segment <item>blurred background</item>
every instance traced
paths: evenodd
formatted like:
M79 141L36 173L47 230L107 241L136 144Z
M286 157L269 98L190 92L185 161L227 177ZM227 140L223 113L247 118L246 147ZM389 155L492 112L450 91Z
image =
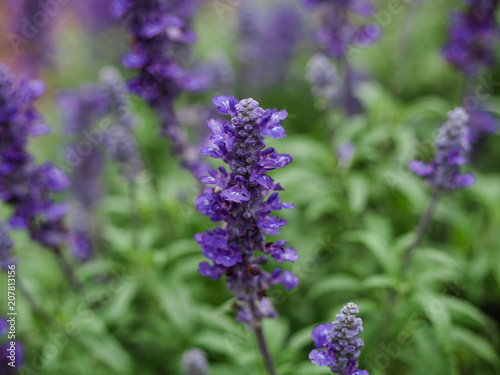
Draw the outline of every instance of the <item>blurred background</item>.
M289 116L283 123L288 137L270 142L281 153L290 153L295 160L286 168L272 172L272 177L283 186L282 201L294 203L297 209L278 213L289 222L279 235L298 250L301 259L288 267L300 278L299 287L289 292L277 285L270 295L281 317L263 323L279 375L328 374L330 369L311 364L307 356L313 345L310 335L314 325L333 320L342 306L351 301L358 304L364 327L360 366L372 374L499 374L500 274L500 141L498 133L480 134L467 169L476 175L476 185L443 196L421 244L416 250L408 279L398 276L404 251L432 195L428 185L406 167L411 159L430 161L437 130L450 110L463 104L465 76L444 59L441 52L449 37L450 11L466 7L462 1L373 1L377 13L368 21L380 29L380 39L370 47L354 47L349 62L356 71L353 91L363 110L350 116L326 96L313 92L307 75L310 59L325 49L314 38L320 23L320 13L298 1L203 1L192 20L192 29L199 35L189 54L188 68L219 78L205 89L182 93L174 104L178 118L193 145L200 146L206 133L205 120L214 115L211 97L230 93L240 99L253 96L263 108L287 109ZM25 294L18 294L18 338L25 348L22 373L78 375L91 374L182 374L181 356L193 346L205 350L212 375L266 374L252 333L234 321L232 298L222 278L215 282L198 274L198 263L205 260L192 236L215 225L195 209L194 200L201 190L198 181L171 155L171 142L158 136L160 127L157 115L141 98L129 98L136 125L133 130L143 164L136 182L136 220L131 220L128 185L115 165L107 160L96 178L101 193L92 210L95 255L84 262L71 257L71 249L63 250L85 288L77 294L70 288L51 253L31 241L25 232L11 231L19 261L18 278L50 319L33 310ZM24 44L12 37L10 26L19 20L6 0L0 4L0 59L19 79L39 77L45 81L48 92L36 103L53 133L30 140L29 148L39 162L49 160L71 174L66 147L74 140L64 129L62 93L98 81L101 68L114 65L126 80L136 73L121 66L121 58L130 48L124 21L113 19L107 11L110 1L62 1L36 34ZM489 93L480 104L496 118L500 113L500 69L493 67L473 81ZM0 218L7 219L11 208L1 206ZM340 81L345 70L337 65L335 74ZM6 289L6 276L1 274L0 283ZM59 199L72 201L70 192ZM72 220L75 229L84 224Z

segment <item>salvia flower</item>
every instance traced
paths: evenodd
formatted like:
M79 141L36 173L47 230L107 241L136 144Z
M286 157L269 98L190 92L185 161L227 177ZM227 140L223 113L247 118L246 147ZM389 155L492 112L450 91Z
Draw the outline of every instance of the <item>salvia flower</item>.
M467 154L470 149L470 144L467 125L468 115L462 107L458 107L448 113L448 119L442 126L439 132L437 140L435 144L436 148L435 157L429 165L419 161L411 161L409 165L410 170L426 179L428 183L438 189L452 190L473 185L474 181L474 176L470 173L460 174L460 166L468 163Z
M240 40L238 57L241 63L241 71L242 83L247 90L260 91L271 86L277 86L285 80L298 43L301 37L303 20L298 10L293 3L286 1L273 2L270 6L264 7L253 1L245 0L241 5L238 16Z
M24 229L28 231L33 239L45 247L55 250L67 241L67 233L63 220L66 210L66 204L53 202L52 194L68 189L69 181L64 173L50 163L36 165L26 148L28 137L47 133L51 130L44 122L40 113L34 108L33 103L44 92L44 86L42 82L37 80L22 82L15 86L12 78L4 67L0 65L0 199L14 208L14 212L9 220L9 226L13 229Z
M267 289L274 284L284 284L286 289L291 289L298 285L298 278L291 272L277 268L270 274L259 267L269 259L266 255L256 255L256 250L268 255L278 262L288 261L295 262L298 258L295 248L287 247L285 241L265 242L265 234L279 234L279 229L286 224L286 220L270 215L275 210L295 208L292 204L281 203L277 192L283 188L266 173L272 170L284 167L293 160L289 154L280 154L272 147L267 148L264 140L266 135L272 138L282 138L287 135L280 122L287 117L287 112L260 108L255 100L250 99L239 101L230 95L214 97L213 101L219 113L231 116L231 122L220 119L209 120L206 125L212 132L211 139L212 145L201 149L201 154L221 159L227 165L229 170L222 166L210 170L208 176L202 177L201 181L210 186L196 200L197 209L215 221L223 221L226 225L205 232L196 234L195 239L201 246L202 252L209 261L201 263L199 269L200 273L215 280L226 274L228 287L236 294L238 311L237 320L253 327L261 318L278 316L269 300L265 297Z
M7 226L0 222L0 270L6 271L8 270L8 266L16 263L16 260L12 258L12 249L14 244L12 240L9 236L8 230ZM1 330L1 320L0 322L0 332Z
M371 17L375 13L375 9L368 0L304 0L306 6L313 8L321 8L321 27L317 33L317 39L321 44L325 46L326 52L331 57L338 58L346 56L349 47L354 46L359 48L363 48L377 41L381 34L380 26L373 24L354 25L351 20L350 14L365 18Z
M337 106L343 108L347 116L352 116L362 112L363 108L359 100L355 97L354 92L358 73L353 70L350 61L350 56L348 53L350 48L364 48L374 43L381 36L381 31L378 25L371 23L359 25L353 24L351 20L351 14L364 18L368 18L374 14L375 10L371 3L367 0L304 0L306 6L313 8L319 8L321 11L321 26L317 34L318 41L324 46L326 55L339 60L342 66L343 80L338 89L335 96L335 102ZM321 68L325 70L326 64L323 58L323 61L318 60L317 65L320 61L322 64Z
M108 111L108 99L103 90L97 85L87 84L73 91L64 91L60 96L58 103L62 113L62 119L66 132L73 138L71 143L65 146L65 162L71 169L70 176L71 184L70 195L73 208L70 215L74 238L72 249L73 256L82 261L87 260L92 256L93 231L91 219L95 208L100 200L104 189L101 180L105 165L104 152L105 133L96 127L97 122L102 120Z
M111 67L106 67L101 70L100 75L100 83L106 95L108 103L108 112L111 118L112 124L106 137L108 153L113 161L117 163L122 174L129 182L134 182L138 173L142 170L143 166L132 131L134 124L134 119L129 109L126 87L116 69Z
M335 67L328 57L319 53L312 57L307 64L306 71L306 77L311 86L311 91L314 96L324 99L329 104L338 94L340 84L338 75Z
M337 150L337 154L339 165L340 167L344 168L348 168L351 164L355 154L356 148L355 146L352 142L348 141L343 141L339 146Z
M171 142L172 152L180 158L184 167L198 177L206 173L208 166L199 160L199 154L192 151L186 136L177 119L173 103L184 90L188 90L193 83L191 75L184 67L189 45L195 42L197 38L195 33L190 29L190 20L196 8L198 0L186 0L177 2L154 0L113 0L111 6L112 14L118 18L123 18L126 22L132 42L132 50L122 58L122 62L125 67L137 70L139 74L127 82L130 91L147 101L152 108L156 110L159 115L162 125L162 136L169 138Z
M466 6L462 11L453 12L451 18L451 25L449 30L450 40L444 48L443 55L447 61L462 70L465 75L472 78L476 77L484 68L491 67L496 64L495 49L495 44L498 40L499 36L499 31L495 16L498 5L498 0L465 0Z
M312 332L312 337L314 344L317 349L312 350L309 355L311 362L319 366L329 366L334 373L341 375L368 375L367 370L359 370L357 359L360 355L360 350L363 346L363 340L357 336L363 331L361 318L355 317L359 312L357 305L351 302L341 308L341 313L336 315L336 320L332 323L327 323L321 324L315 327Z
M206 354L200 349L194 348L186 351L182 356L181 362L184 374L187 375L207 375L209 371L209 366Z
M51 34L51 29L54 27L55 13L59 12L60 4L48 4L38 0L8 0L7 3L9 13L12 21L9 26L8 38L12 47L16 53L20 52L16 63L16 67L23 76L27 78L35 78L39 76L42 67L51 63L54 50L54 45Z

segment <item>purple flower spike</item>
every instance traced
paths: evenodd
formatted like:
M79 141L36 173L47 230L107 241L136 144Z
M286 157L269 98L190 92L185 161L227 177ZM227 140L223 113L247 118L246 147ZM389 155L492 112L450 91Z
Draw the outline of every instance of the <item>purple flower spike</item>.
M296 4L286 0L274 0L263 6L254 1L242 1L239 10L238 18L239 32L239 47L238 56L241 66L241 84L248 92L259 92L267 88L284 84L296 51L296 47L302 35L304 20Z
M486 68L494 66L496 62L495 51L495 44L499 38L499 31L495 16L498 5L498 0L479 0L477 1L466 1L466 6L463 10L453 12L451 18L451 25L449 29L450 40L443 49L443 55L446 60L461 70L467 77L474 78Z
M0 198L3 202L12 206L14 210L9 222L12 229L26 229L30 234L31 238L45 247L58 252L60 247L68 241L68 234L63 221L66 206L53 202L52 194L66 189L68 185L68 180L62 171L50 164L36 165L27 151L28 136L37 135L44 133L40 129L47 128L40 113L34 108L34 101L43 93L43 85L39 81L21 82L15 86L13 78L8 73L6 68L0 65L0 103L4 103L0 109L0 172Z
M206 353L200 349L194 348L186 351L182 356L181 362L183 370L183 374L188 375L207 375L209 372L209 365Z
M432 175L434 171L434 169L433 165L426 164L422 162L414 160L409 163L409 167L411 171L418 175L422 177L428 177Z
M469 117L463 108L459 107L448 113L448 120L441 127L436 144L436 152L434 160L429 164L414 160L409 163L409 169L416 174L426 179L428 183L438 189L449 190L454 190L458 188L473 186L474 181L474 177L471 173L463 174L460 173L460 166L469 162L466 156L470 149L470 139L467 124Z
M188 54L187 47L196 41L196 34L191 30L190 23L198 4L201 0L166 1L150 0L111 0L111 13L115 16L125 20L132 41L131 51L122 58L122 64L129 68L137 70L137 75L128 81L128 90L144 99L157 113L161 122L161 136L168 138L171 142L172 153L180 159L182 166L188 170L197 178L203 176L209 168L208 164L202 162L200 156L192 147L184 131L178 121L174 105L175 101L183 91L200 91L204 85L197 72L189 72L183 67L185 58ZM127 143L128 139L122 142Z
M371 17L374 13L375 9L369 1L361 0L334 0L330 1L320 0L305 0L305 5L312 8L316 7L321 8L322 14L322 28L317 31L317 40L324 45L327 53L334 58L339 58L345 56L349 47L353 45L363 48L377 41L381 35L380 27L374 24L362 25L356 25L351 22L349 15L350 12L358 16L366 18Z
M9 23L7 36L17 56L16 62L13 69L16 74L23 78L27 78L31 79L40 76L41 71L44 67L52 64L55 56L55 50L52 32L58 18L54 17L53 10L48 10L53 6L47 2L35 0L6 0L8 15ZM60 5L56 3L55 6L59 7Z
M312 350L309 355L311 362L319 366L329 366L333 373L340 375L369 375L366 370L359 370L357 359L360 354L360 350L364 344L362 339L357 336L363 331L362 320L354 315L359 314L359 310L355 303L350 302L341 309L341 313L336 315L337 320L331 324L327 323L321 324L315 327L312 332L312 338L317 349Z
M231 122L224 120L208 120L207 125L212 132L210 139L212 144L201 149L201 153L223 161L228 166L229 172L223 167L208 170L208 176L201 177L201 181L207 185L204 192L196 200L197 209L205 215L210 216L213 221L224 221L224 229L219 228L196 234L195 239L201 246L201 251L210 262L202 262L198 270L202 275L216 280L225 273L229 289L235 293L238 307L237 321L253 326L263 318L268 318L277 316L270 300L264 298L267 289L273 285L282 284L288 291L298 285L298 278L290 271L277 268L270 274L259 267L268 261L267 255L257 255L255 251L260 251L270 256L279 263L286 261L295 262L298 258L297 250L286 246L286 241L265 242L265 234L279 234L279 229L287 223L285 219L270 216L271 211L294 208L290 203L280 203L278 191L283 189L266 172L286 166L292 159L290 155L277 153L274 148L266 148L265 139L266 135L286 135L280 121L287 117L286 111L266 110L260 108L254 99L245 99L238 102L233 96L215 96L213 102L219 112L231 116Z

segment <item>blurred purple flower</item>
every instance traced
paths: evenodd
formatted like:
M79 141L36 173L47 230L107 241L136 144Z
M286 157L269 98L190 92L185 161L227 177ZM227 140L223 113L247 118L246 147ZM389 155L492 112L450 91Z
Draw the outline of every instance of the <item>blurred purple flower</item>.
M12 249L14 244L12 240L9 236L9 232L8 228L4 223L0 222L0 270L6 271L8 270L8 266L17 263L17 259L12 258ZM0 332L2 331L2 323L0 320ZM0 333L0 336L4 335Z
M7 333L9 329L9 324L6 317L2 316L0 316L0 338L3 338ZM1 242L1 238L0 240Z
M288 1L279 1L269 6L264 7L253 1L246 0L241 6L239 12L239 59L241 63L241 75L246 89L258 91L271 86L275 86L284 82L294 55L296 46L301 36L303 20L296 6Z
M72 199L71 221L74 238L72 249L73 255L82 262L91 258L93 254L93 236L92 221L93 211L103 194L103 187L101 181L101 177L104 171L104 133L94 125L106 115L108 104L107 97L102 89L96 85L86 84L76 90L62 92L59 98L58 103L62 113L62 119L66 132L73 137L73 141L65 147L66 151L65 160L71 167L70 179L71 183L70 195Z
M328 57L319 53L315 55L308 61L306 69L306 77L311 86L311 91L314 96L325 99L327 103L331 103L338 93L340 84L338 75L335 66Z
M6 67L0 66L0 136L0 199L15 209L8 223L12 229L26 229L33 239L49 249L56 250L67 240L67 232L62 220L66 210L65 204L52 201L52 193L62 191L68 188L69 182L65 174L60 170L49 163L38 165L34 164L31 156L26 149L28 137L47 133L51 130L44 122L42 116L33 106L34 101L41 96L44 90L43 82L37 80L29 81L22 81L16 86L11 75L7 71Z
M15 66L16 73L24 78L35 78L39 77L41 68L52 63L54 52L54 44L51 34L51 29L53 28L56 13L59 12L60 5L55 1L55 4L47 4L47 2L36 0L7 0L7 9L9 13L10 24L7 36L13 49L16 53L21 52L18 56Z
M156 0L112 0L111 11L115 18L123 18L126 22L132 43L132 50L122 58L123 65L128 68L138 70L138 75L128 81L128 87L130 91L147 101L152 108L156 110L159 115L162 126L161 135L170 139L173 153L181 159L181 164L198 178L208 170L208 164L202 162L198 154L192 150L185 134L177 120L174 108L174 102L183 90L199 89L198 83L193 81L193 75L182 67L186 62L190 44L194 43L197 37L190 27L190 21L198 5L199 0L187 0L175 2L167 2Z
M462 11L454 11L451 16L451 25L449 30L450 40L445 46L443 50L443 56L450 63L462 70L465 75L471 78L476 77L484 68L494 66L496 62L495 51L495 45L499 37L499 31L495 16L498 4L498 0L465 0L466 6Z
M340 165L345 168L350 166L351 162L352 162L355 152L356 149L353 143L349 141L344 141L346 142L341 143L337 151L337 156L339 161L339 165Z
M469 119L467 123L468 129L468 134L469 142L472 144L476 143L480 137L484 134L490 134L496 132L498 128L498 119L492 114L484 110L477 110L473 111L468 111Z
M460 166L468 163L467 154L470 150L470 139L468 135L468 129L466 125L470 117L463 108L458 107L448 113L448 120L441 127L436 144L436 153L433 161L429 164L414 160L409 163L409 167L411 171L427 180L429 184L438 189L451 190L464 187L470 187L474 182L474 176L470 173L460 174Z
M135 121L130 111L127 99L127 89L118 71L114 68L110 67L106 67L101 70L99 83L106 96L108 107L107 111L111 118L112 124L106 137L107 150L112 160L118 164L121 174L131 183L135 182L137 174L144 168L137 148L137 145L132 133L132 129Z
M209 370L209 366L207 358L206 353L200 349L194 348L188 350L183 353L181 361L182 366L184 375L207 375Z
M379 25L374 23L361 25L356 25L351 22L349 14L364 18L370 17L375 13L375 9L371 3L367 0L304 0L306 7L321 9L321 18L322 26L317 33L317 39L325 48L328 55L335 58L340 58L345 56L349 47L354 46L359 48L363 48L376 42L381 35L381 29Z
M85 27L92 32L98 32L107 29L116 23L116 19L111 15L111 4L113 0L85 0L83 1L77 1L73 2L78 16Z
M352 23L350 18L351 13L359 17L366 18L370 17L374 14L375 10L371 3L367 0L304 0L306 7L320 9L321 28L317 31L317 40L325 47L325 53L329 56L339 60L342 66L343 79L342 84L338 84L338 89L336 90L335 99L337 106L343 108L347 116L352 116L361 113L363 110L361 103L354 95L354 89L357 77L357 73L353 70L348 57L348 51L350 47L359 48L364 48L372 44L378 40L381 35L381 29L378 24L372 23L359 25ZM327 65L323 62L322 67Z
M252 326L262 318L277 316L271 302L264 297L266 289L275 284L284 284L286 289L290 289L298 285L298 278L291 272L277 268L270 274L258 267L269 259L265 256L254 257L255 251L261 251L269 255L279 263L285 260L293 262L299 258L294 248L286 247L286 241L265 242L265 234L279 234L279 229L286 224L286 220L269 215L273 210L290 209L294 208L293 204L281 203L277 191L283 190L279 184L275 184L267 172L288 165L292 159L289 154L279 154L271 147L267 149L264 141L266 134L275 139L286 136L280 121L286 118L287 112L260 108L255 100L247 99L240 101L229 95L214 97L213 102L220 114L231 115L231 122L220 119L207 121L207 126L212 132L210 139L213 144L200 150L203 155L219 158L229 166L229 172L221 165L217 170L212 169L200 180L211 187L206 187L203 193L196 200L196 206L201 213L211 217L212 221L225 221L224 229L220 228L196 234L195 239L201 246L202 252L211 263L205 262L200 264L199 273L215 280L225 274L227 278L228 288L236 294L238 309L237 320Z

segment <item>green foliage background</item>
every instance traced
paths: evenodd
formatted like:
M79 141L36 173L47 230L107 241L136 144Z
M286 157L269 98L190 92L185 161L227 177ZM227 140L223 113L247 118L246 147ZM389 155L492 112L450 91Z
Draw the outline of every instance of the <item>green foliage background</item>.
M425 375L499 374L500 260L500 146L498 133L483 139L470 167L478 180L473 187L442 197L421 246L416 250L409 278L403 281L399 275L404 250L430 198L430 189L406 168L412 158L430 159L429 146L448 111L460 104L464 78L441 58L440 49L447 39L448 9L462 6L461 1L427 1L412 10L403 2L384 27L381 42L356 54L353 63L370 75L357 91L367 112L351 119L314 101L304 77L306 61L321 49L305 34L285 83L254 94L241 85L233 89L238 98L253 96L265 108L286 108L291 116L284 122L288 137L271 143L278 151L293 154L294 162L271 176L283 186L282 201L295 203L297 209L279 214L289 222L279 236L298 249L301 259L288 267L300 276L300 287L288 293L278 287L271 294L281 318L265 322L265 332L280 375L328 374L328 369L314 366L307 358L313 346L309 335L314 325L331 320L347 301L358 303L365 328L360 366L374 375L391 374ZM31 309L23 296L19 295L18 335L26 348L25 374L75 375L180 374L180 357L187 348L199 347L207 351L213 375L266 374L252 334L235 322L230 296L223 279L216 282L198 275L197 268L203 257L192 235L215 225L195 210L193 201L199 191L198 183L170 156L168 142L158 137L158 118L138 99L131 101L139 123L135 131L146 166L138 187L139 226L131 224L127 187L112 164L104 176L107 192L96 214L101 242L97 259L76 267L78 277L85 282L85 291L75 294L64 280L52 255L28 240L24 233L13 233L20 264L18 277L51 318L49 322ZM44 73L50 90L38 106L54 129L53 134L33 141L30 146L39 160L62 160L61 144L66 140L62 134L59 113L54 101L60 88L71 88L96 79L98 70L106 64L119 65L119 57L126 49L126 37L119 27L92 36L69 19L63 22L64 33L60 33L57 66ZM221 23L212 3L204 4L194 26L200 37L192 57L202 61L216 52L225 53L237 66L236 11L225 13ZM357 147L351 167L342 169L336 156L338 146L348 139ZM208 106L213 92L195 96L185 94L178 103L179 110L193 104ZM495 114L499 114L498 83L484 105ZM402 30L414 18L416 22L407 42L401 43ZM389 1L376 1L378 11L390 9ZM139 231L139 247L132 246L132 230ZM311 23L317 15L304 12L304 17ZM492 75L493 82L500 82L498 69ZM5 219L9 211L3 207L0 212ZM396 291L394 300L390 299L390 290ZM134 73L123 70L125 77Z

